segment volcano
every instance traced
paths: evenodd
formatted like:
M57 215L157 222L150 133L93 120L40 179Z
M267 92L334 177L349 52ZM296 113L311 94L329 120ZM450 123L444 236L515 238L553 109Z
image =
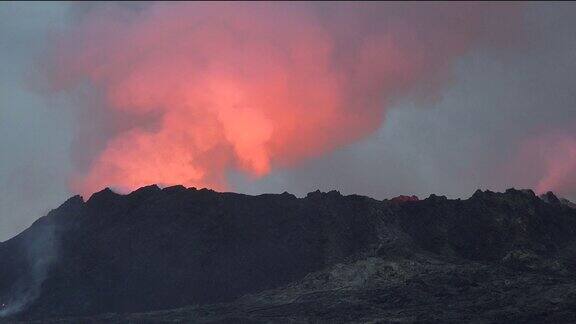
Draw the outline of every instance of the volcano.
M315 191L300 199L289 193L253 196L177 186L162 188L149 185L124 196L107 189L94 194L86 201L80 196L73 197L15 237L0 244L0 321L79 322L198 322L202 323L411 322L576 322L576 210L573 204L550 193L538 197L533 191L510 189L502 193L478 190L468 199L451 199L435 195L422 199L406 196L400 199L378 200L363 196Z

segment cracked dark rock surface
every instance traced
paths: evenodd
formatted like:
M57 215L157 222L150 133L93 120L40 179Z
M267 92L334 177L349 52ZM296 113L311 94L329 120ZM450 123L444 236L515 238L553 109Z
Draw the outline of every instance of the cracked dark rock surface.
M451 199L434 195L420 201L416 198L381 201L357 195L342 196L338 191L309 193L305 198L298 198L288 193L253 196L177 186L162 189L150 185L124 196L107 189L95 194L85 202L79 195L72 198L11 240L0 243L0 301L9 307L20 301L21 308L0 320L7 322L29 321L61 323L117 322L280 323L332 322L371 323L438 322L511 323L563 323L576 322L576 210L571 203L550 193L538 197L532 191L510 189L503 193L478 191L468 199Z

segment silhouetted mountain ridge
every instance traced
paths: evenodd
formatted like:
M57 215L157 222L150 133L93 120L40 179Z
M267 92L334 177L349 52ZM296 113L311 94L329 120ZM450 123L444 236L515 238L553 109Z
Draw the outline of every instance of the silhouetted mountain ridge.
M14 319L79 318L101 321L191 321L206 322L234 320L258 322L295 321L441 321L576 320L576 210L570 202L558 198L550 192L538 197L533 191L510 189L503 193L477 190L469 199L450 199L436 195L420 200L412 195L381 201L358 195L345 196L336 191L310 193L302 199L288 193L254 196L175 186L162 189L154 185L141 188L127 195L120 195L107 188L94 194L85 202L80 196L73 197L13 239L0 243L0 306L0 312ZM188 307L179 310L159 312L179 307ZM115 312L124 315L96 315Z

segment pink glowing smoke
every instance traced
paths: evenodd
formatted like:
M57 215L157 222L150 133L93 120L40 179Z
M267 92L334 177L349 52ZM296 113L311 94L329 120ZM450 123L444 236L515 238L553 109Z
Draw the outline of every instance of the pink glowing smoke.
M519 154L520 158L517 163L528 163L530 166L529 171L531 174L525 176L535 175L533 184L537 192L541 194L549 191L553 191L568 195L573 194L576 187L576 135L562 131L551 131L553 132L544 133L527 140L522 146Z
M58 90L70 91L87 86L94 90L102 105L91 105L89 109L101 109L115 125L114 132L102 134L103 148L89 154L85 171L76 173L72 180L73 190L88 194L108 185L131 189L151 183L186 185L227 189L227 171L238 170L259 178L277 167L290 167L302 160L321 155L373 133L383 122L386 111L394 101L408 96L425 98L436 95L448 79L454 62L473 48L505 40L517 17L515 7L478 4L420 4L409 6L400 4L219 3L156 3L137 9L108 4L90 10L76 29L61 38L52 63L51 81ZM88 141L79 140L77 147L89 146Z

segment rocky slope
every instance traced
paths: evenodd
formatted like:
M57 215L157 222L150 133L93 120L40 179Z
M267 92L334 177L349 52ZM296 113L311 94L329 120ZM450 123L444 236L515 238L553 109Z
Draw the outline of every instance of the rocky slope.
M119 195L107 189L95 194L85 203L81 197L73 197L16 237L0 245L0 309L5 321L116 322L355 322L576 322L576 210L569 202L556 198L551 192L538 198L532 191L511 189L503 193L478 191L467 200L452 200L433 195L423 201L412 197L380 201L356 195L343 196L336 192L314 192L301 199L289 194L251 196L180 187L159 188L151 185L127 195Z

